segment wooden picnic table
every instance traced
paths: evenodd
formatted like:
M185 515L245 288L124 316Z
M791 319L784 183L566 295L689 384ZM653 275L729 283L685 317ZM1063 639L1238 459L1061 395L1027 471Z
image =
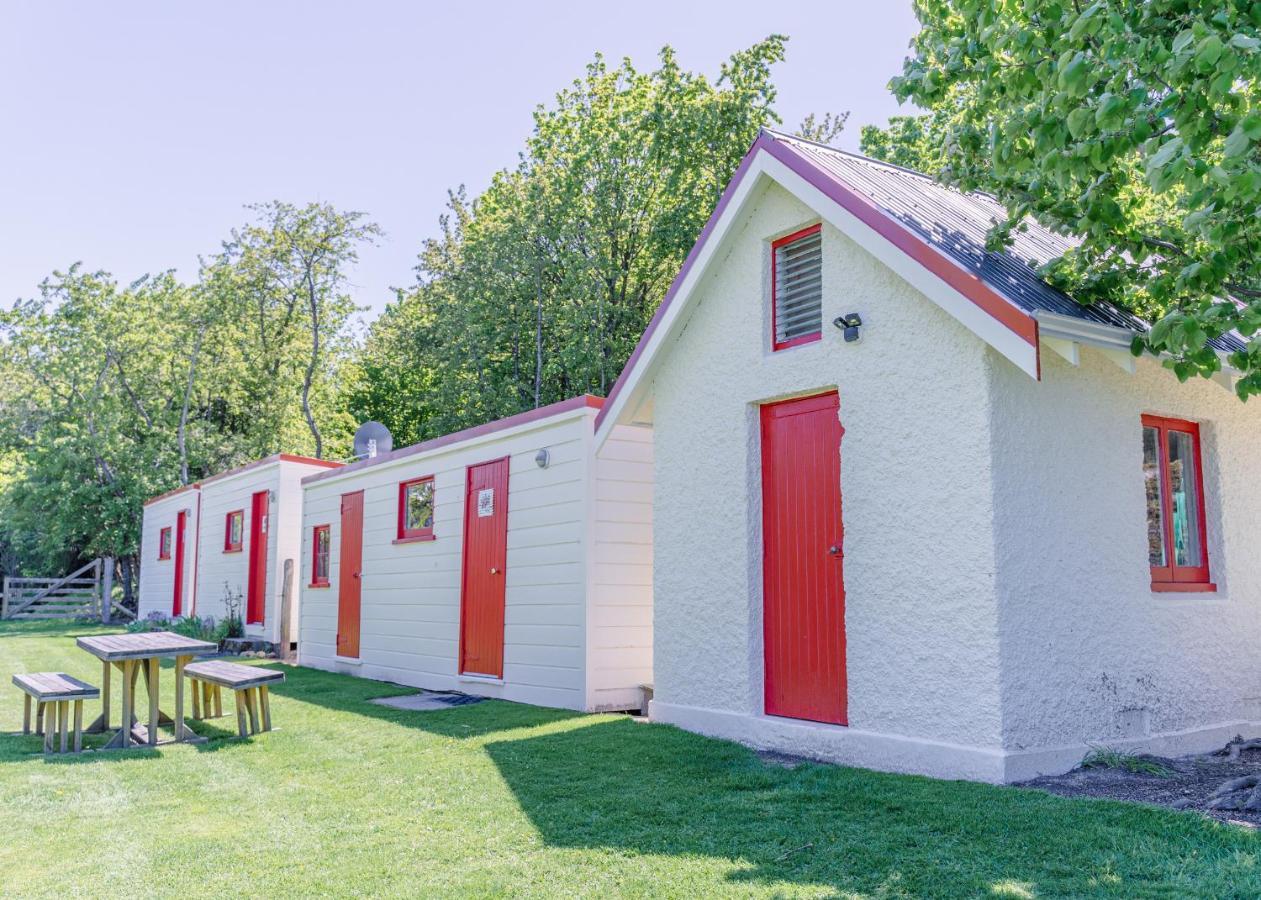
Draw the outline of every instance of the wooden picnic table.
M92 733L104 733L110 731L111 667L120 670L122 691L122 727L102 749L127 748L133 744L157 746L159 724L173 725L175 742L200 740L184 721L184 666L196 656L217 652L217 644L182 636L171 632L150 632L77 638L77 646L100 659L103 666L102 713L85 731ZM173 718L159 709L159 673L161 658L173 658L175 662L175 709ZM148 726L140 723L135 713L135 689L137 678L142 671L145 677L149 703Z

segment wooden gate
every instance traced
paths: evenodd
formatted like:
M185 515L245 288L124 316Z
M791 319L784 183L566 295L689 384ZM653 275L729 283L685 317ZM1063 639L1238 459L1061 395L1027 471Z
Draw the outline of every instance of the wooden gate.
M111 591L113 560L96 559L63 578L6 577L0 608L0 619L70 619L88 617L107 619L110 611L132 618L130 612L110 601L111 611L104 608Z

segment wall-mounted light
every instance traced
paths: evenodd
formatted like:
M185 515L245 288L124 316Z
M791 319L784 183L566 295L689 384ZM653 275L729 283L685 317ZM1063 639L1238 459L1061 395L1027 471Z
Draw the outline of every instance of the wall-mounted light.
M845 342L858 342L861 338L860 328L863 324L859 313L848 313L833 320L833 324L838 328L843 330L844 338Z
M541 469L546 469L550 462L550 453L548 449L544 448L538 451L535 457L535 464Z

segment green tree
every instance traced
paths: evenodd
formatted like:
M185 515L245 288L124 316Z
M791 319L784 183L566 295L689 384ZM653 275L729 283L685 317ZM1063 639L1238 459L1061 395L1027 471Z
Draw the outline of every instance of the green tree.
M951 179L950 164L951 158L949 120L942 113L914 116L892 116L884 128L874 125L863 125L860 134L860 150L865 155L947 181Z
M342 396L352 344L350 317L355 309L344 293L345 269L354 261L356 248L377 235L376 227L324 205L269 204L254 208L255 220L235 231L193 284L184 284L168 272L121 287L109 275L75 266L44 281L40 297L0 312L0 474L0 564L43 576L99 555L120 559L122 584L128 591L134 583L143 500L176 486L277 451L347 454L352 423Z
M1009 220L995 228L992 239L999 244L1026 215L1081 239L1080 246L1048 268L1048 274L1085 303L1102 297L1150 317L1155 324L1135 348L1165 355L1165 363L1182 378L1219 372L1222 360L1206 341L1235 328L1248 339L1247 348L1228 359L1243 374L1236 387L1241 398L1261 391L1261 343L1253 339L1261 325L1261 221L1256 214L1261 198L1261 4L1237 1L1210 3L1177 0L1019 3L988 0L916 0L920 27L913 54L891 86L897 95L941 115L950 152L945 178L964 189L986 188L1008 205Z
M384 421L400 442L409 442L587 392L605 393L617 377L725 187L762 126L777 123L771 66L784 58L785 38L773 35L725 61L716 80L681 69L671 48L662 49L656 69L643 73L628 60L612 67L597 55L583 77L558 94L553 104L536 109L533 129L517 167L497 173L484 193L471 201L462 190L452 192L437 235L421 248L417 284L401 295L372 326L359 365L353 405L362 417ZM803 122L815 137L832 140L844 123L844 115Z

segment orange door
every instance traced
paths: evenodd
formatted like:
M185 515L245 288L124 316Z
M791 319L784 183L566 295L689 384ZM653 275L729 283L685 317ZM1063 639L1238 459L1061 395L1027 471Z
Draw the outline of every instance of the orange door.
M763 498L763 602L765 713L837 724L847 723L843 561L840 465L841 426L836 392L763 406L761 412L761 435Z
M468 468L465 505L461 617L460 672L503 678L507 512L509 458L504 458Z
M337 655L349 658L358 658L360 650L360 618L362 573L363 499L363 490L343 495L341 504L339 570Z
M264 623L266 592L269 504L269 492L265 490L252 494L250 544L248 566L248 578L246 620L247 624L259 624Z

